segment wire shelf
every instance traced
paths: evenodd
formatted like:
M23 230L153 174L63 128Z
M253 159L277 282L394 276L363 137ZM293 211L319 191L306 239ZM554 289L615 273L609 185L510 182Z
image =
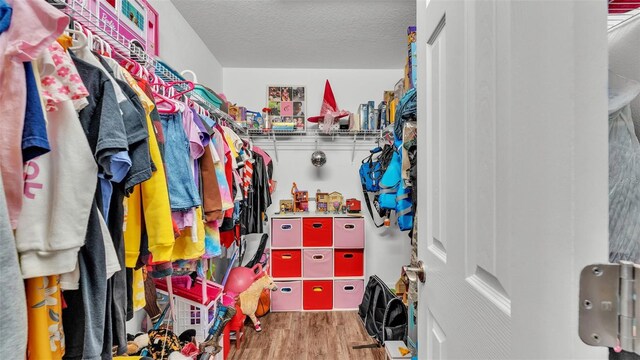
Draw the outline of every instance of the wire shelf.
M114 57L118 57L135 61L148 69L153 69L154 73L165 82L183 81L184 79L175 74L172 70L152 56L148 54L140 47L120 34L111 24L101 19L87 7L85 0L48 0L46 1L69 16L87 30L107 43L112 48ZM222 119L236 131L246 136L246 129L236 123L234 119L198 94L194 92L191 92L186 96L210 112L215 114ZM177 84L173 86L179 91L184 91L188 89L188 85L184 84Z
M257 137L271 137L275 136L280 137L292 137L315 136L325 136L329 137L336 136L341 136L348 137L359 136L366 137L371 136L380 137L384 130L331 130L327 132L323 130L315 129L300 129L290 130L268 129L248 129L249 135Z

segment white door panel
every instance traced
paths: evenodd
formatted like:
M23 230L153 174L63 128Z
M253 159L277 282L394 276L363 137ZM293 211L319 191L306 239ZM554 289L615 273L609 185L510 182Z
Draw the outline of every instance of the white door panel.
M418 138L421 156L417 167L421 197L418 206L418 255L427 265L427 283L419 288L419 359L595 358L604 353L581 343L577 334L578 274L587 263L607 260L607 210L606 3L587 1L418 1Z

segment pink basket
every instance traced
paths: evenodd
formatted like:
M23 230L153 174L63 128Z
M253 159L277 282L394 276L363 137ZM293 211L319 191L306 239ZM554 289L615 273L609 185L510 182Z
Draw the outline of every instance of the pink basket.
M334 222L334 243L336 248L364 248L364 218L336 218Z
M361 304L364 292L364 281L360 279L361 280L334 280L334 307L337 309L356 309Z
M299 247L301 244L301 219L273 219L272 224L272 247Z
M275 282L279 289L271 292L271 310L275 312L282 311L298 311L302 309L302 281L286 281L282 282Z
M303 257L303 276L306 278L331 278L333 275L333 249L305 249Z

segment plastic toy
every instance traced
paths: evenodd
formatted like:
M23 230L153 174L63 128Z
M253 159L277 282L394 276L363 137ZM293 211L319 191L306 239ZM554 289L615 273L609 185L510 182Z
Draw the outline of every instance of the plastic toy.
M264 289L268 289L274 291L278 289L273 280L269 275L266 274L258 279L247 289L240 294L238 299L243 314L247 315L251 320L256 331L258 332L262 331L260 322L255 315L258 305L259 300Z
M235 306L218 306L216 314L216 319L213 325L209 330L209 334L205 342L200 344L200 350L204 353L213 356L222 350L219 344L219 338L225 327L235 316L237 312ZM204 357L205 360L211 357Z
M294 182L291 189L291 194L293 197L293 212L307 212L309 208L308 207L309 199L308 195L308 191L298 190L297 184Z
M334 212L337 213L341 210L343 201L343 197L341 193L337 192L333 192L329 194L328 211Z
M293 200L280 200L280 212L282 213L293 212L294 210L294 204Z
M360 213L361 211L361 202L355 198L351 198L346 200L346 209L348 213Z
M262 264L256 264L253 268L239 267L233 268L230 272L226 283L225 284L224 291L229 295L234 296L241 293L250 287L257 279L263 275L262 268Z
M316 211L319 212L327 212L328 210L329 194L327 193L322 193L318 188L316 195Z

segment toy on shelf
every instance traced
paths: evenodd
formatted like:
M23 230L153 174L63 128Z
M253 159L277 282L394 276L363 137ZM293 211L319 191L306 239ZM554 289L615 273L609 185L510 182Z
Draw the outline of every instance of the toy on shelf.
M337 192L333 192L329 194L328 211L338 213L340 212L342 207L343 201L343 196L341 193Z
M293 212L308 212L309 208L308 206L309 200L308 191L298 190L297 184L294 182L291 189L291 193L293 197Z
M322 193L318 188L316 195L316 211L319 212L328 212L329 194L327 193Z
M238 300L243 314L247 315L251 320L256 331L258 332L262 331L260 322L257 318L255 313L258 307L258 303L261 295L264 289L268 289L274 291L278 289L273 280L269 275L265 274L259 278L247 289L239 294Z
M346 200L346 212L349 213L360 213L361 211L361 202L355 198L351 198Z
M280 213L285 213L294 212L294 204L293 200L280 200Z

